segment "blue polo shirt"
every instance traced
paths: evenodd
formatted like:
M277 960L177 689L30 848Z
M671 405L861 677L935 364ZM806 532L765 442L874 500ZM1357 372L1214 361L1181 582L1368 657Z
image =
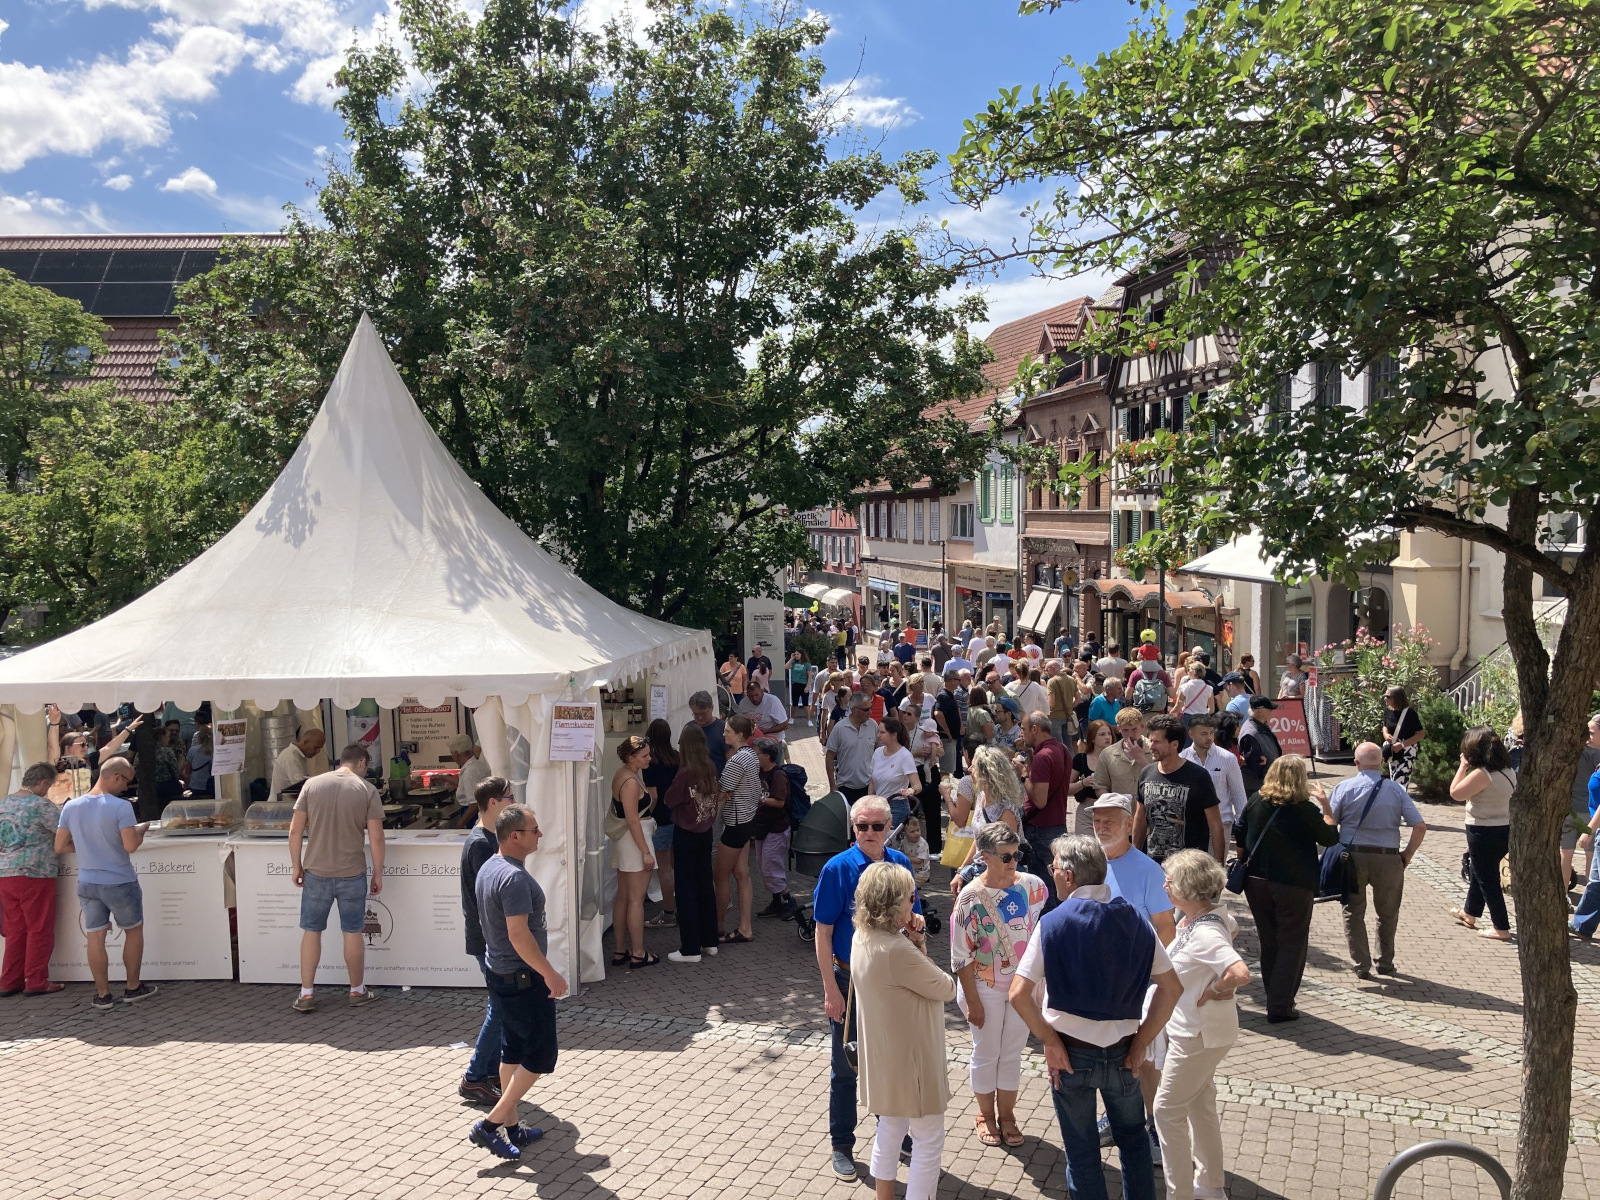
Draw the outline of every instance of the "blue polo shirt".
M1233 713L1244 719L1248 719L1250 711L1249 705L1251 697L1249 693L1244 693L1228 701L1224 710Z
M848 849L830 859L819 876L813 895L813 916L816 922L832 925L832 954L845 964L851 961L856 888L861 874L873 862L855 844ZM893 862L910 869L909 859L897 850L886 848L884 861ZM913 911L921 914L920 892L913 900Z
M1165 874L1161 866L1136 847L1131 847L1123 854L1107 861L1107 882L1113 897L1121 897L1136 909L1149 921L1154 914L1171 911L1173 906L1165 888Z

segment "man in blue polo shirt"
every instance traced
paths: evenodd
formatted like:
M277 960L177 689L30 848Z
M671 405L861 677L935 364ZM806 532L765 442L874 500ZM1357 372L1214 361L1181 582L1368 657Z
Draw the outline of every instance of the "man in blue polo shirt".
M846 1023L846 994L848 990L856 888L860 875L870 864L886 860L910 868L909 860L898 851L886 848L891 812L887 798L868 794L852 805L850 816L856 844L830 859L819 875L813 897L816 926L815 947L832 1034L829 1125L834 1175L844 1180L857 1177L853 1154L857 1121L857 1077L844 1054L844 1043L855 1039L856 1022L853 1004ZM914 899L912 924L920 950L924 927L919 896Z

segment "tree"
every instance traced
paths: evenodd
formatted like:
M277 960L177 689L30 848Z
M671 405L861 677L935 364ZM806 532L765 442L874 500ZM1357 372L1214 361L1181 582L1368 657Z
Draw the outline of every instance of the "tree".
M1203 0L1181 14L1148 0L1127 43L1044 91L1005 93L967 125L955 183L974 204L1013 184L1049 179L1059 190L1039 211L1035 241L1020 251L1059 269L1119 268L1158 258L1180 264L1165 314L1132 313L1100 346L1127 354L1173 348L1198 331L1233 331L1240 361L1230 383L1200 399L1185 432L1152 439L1146 464L1167 472L1164 527L1144 549L1182 559L1186 545L1257 528L1291 573L1349 574L1365 555L1360 538L1387 529L1430 529L1490 547L1505 557L1503 610L1525 721L1524 767L1513 802L1511 869L1517 881L1525 1053L1515 1195L1559 1197L1567 1146L1575 1003L1556 850L1600 654L1600 414L1591 388L1600 366L1600 80L1600 31L1593 8L1560 0L1444 0L1438 3ZM1363 411L1337 405L1274 411L1279 377L1314 360L1333 361L1348 375L1392 357L1398 369ZM1536 580L1570 597L1553 658L1540 641L1533 610ZM1550 516L1571 515L1583 546L1551 544Z
M237 429L265 473L285 458L307 425L360 310L369 309L422 409L464 467L499 506L600 590L649 614L693 624L721 622L737 595L771 592L773 568L807 555L805 533L790 513L849 498L854 488L881 477L903 487L924 476L949 488L978 467L990 438L923 410L982 390L983 345L964 333L979 306L945 302L955 271L922 255L913 230L863 229L855 215L894 188L917 201L926 155L891 162L864 148L844 154L817 53L827 26L780 6L747 21L719 4L654 0L646 37L585 33L546 0L492 0L474 22L446 0L406 0L398 18L406 49L353 50L338 77L351 158L333 170L317 201L323 225L293 216L285 248L237 248L231 260L185 293L174 383L202 409Z

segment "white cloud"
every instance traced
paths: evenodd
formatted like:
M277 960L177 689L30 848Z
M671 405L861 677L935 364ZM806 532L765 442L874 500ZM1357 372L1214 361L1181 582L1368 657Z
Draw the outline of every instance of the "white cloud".
M334 76L343 64L352 44L369 50L382 42L399 42L397 15L392 7L386 7L374 13L364 27L343 29L338 38L330 40L323 52L305 61L303 69L290 88L288 94L299 103L331 109L336 95Z
M105 180L103 186L116 191L125 191L132 187L133 181L132 176L128 174L120 174Z
M80 233L111 231L111 226L97 204L91 203L81 208L74 208L64 200L31 192L21 195L13 195L0 191L0 235Z
M164 192L179 193L192 193L210 198L216 198L218 189L215 180L207 173L195 166L190 166L179 175L169 179L159 189Z
M129 147L160 145L171 135L170 116L173 107L209 99L216 91L216 79L234 69L248 53L246 39L237 33L207 27L185 30L169 44L144 39L131 47L122 62L103 56L92 63L55 71L18 62L0 63L0 173L17 170L36 157L53 153L87 156L111 140Z
M910 125L921 119L921 114L902 98L878 95L874 91L882 81L877 77L863 74L849 81L824 85L820 103L839 122L864 128L889 129L901 125Z
M985 295L988 311L988 320L971 328L979 336L986 337L995 327L1082 296L1097 297L1111 285L1110 276L1093 273L1066 279L1021 273L986 282L975 283L972 289Z

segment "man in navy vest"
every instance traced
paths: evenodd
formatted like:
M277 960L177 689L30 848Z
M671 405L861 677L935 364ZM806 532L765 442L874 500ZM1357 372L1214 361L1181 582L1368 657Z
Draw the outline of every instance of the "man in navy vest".
M1183 992L1166 953L1146 918L1128 902L1111 894L1104 851L1094 837L1066 836L1054 842L1052 863L1056 892L1062 903L1040 921L1038 935L1028 943L1010 990L1010 1002L1043 1046L1067 1162L1067 1185L1072 1200L1103 1200L1107 1197L1096 1124L1096 1090L1101 1094L1119 1152L1124 1200L1155 1200L1154 1168L1136 1072ZM1156 988L1146 1012L1145 997L1152 982ZM1045 985L1042 1006L1034 985Z

